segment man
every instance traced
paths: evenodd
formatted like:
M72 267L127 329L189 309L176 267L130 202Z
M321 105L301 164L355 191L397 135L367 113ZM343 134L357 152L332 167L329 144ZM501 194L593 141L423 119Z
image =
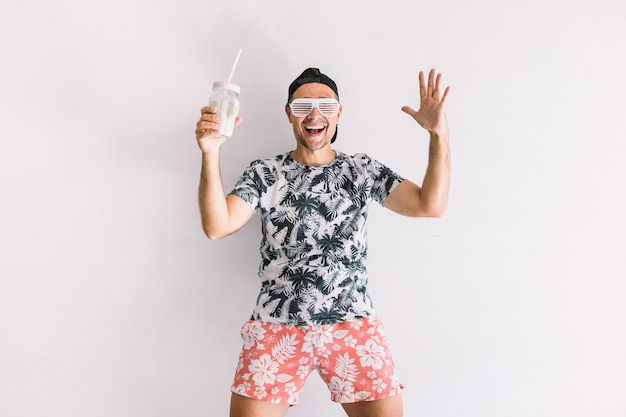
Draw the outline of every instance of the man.
M413 217L440 217L446 210L450 176L449 133L443 108L450 88L440 91L441 75L431 70L426 83L423 71L419 73L420 106L417 111L407 105L401 108L430 134L429 163L421 186L403 178L384 165L364 154L349 156L333 149L342 109L336 83L316 68L309 68L290 84L285 111L296 140L296 149L276 157L252 162L229 194L225 196L219 171L219 152L224 139L218 137L220 121L213 107L203 107L196 129L196 137L203 154L199 196L203 230L209 239L222 238L240 229L259 210L262 220L261 264L258 270L262 285L252 317L241 329L243 345L232 389L231 417L284 416L289 406L298 404L298 396L310 372L315 368L327 384L333 401L339 402L350 417L383 416L402 416L401 385L397 378L382 326L368 295L365 262L367 251L365 226L369 205L373 200L400 214Z

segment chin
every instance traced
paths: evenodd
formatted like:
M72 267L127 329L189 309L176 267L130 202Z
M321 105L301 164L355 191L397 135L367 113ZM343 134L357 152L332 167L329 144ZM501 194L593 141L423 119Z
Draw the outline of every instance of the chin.
M313 151L320 150L324 148L329 145L330 145L330 140L327 139L322 142L311 143L301 139L300 143L306 148Z

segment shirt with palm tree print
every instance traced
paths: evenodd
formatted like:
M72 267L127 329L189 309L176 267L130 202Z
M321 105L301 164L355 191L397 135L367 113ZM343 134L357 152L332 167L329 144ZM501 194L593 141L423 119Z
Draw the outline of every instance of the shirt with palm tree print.
M253 161L242 174L231 193L240 197L261 214L262 239L260 246L261 262L258 270L262 285L251 319L267 322L298 325L322 325L354 320L375 314L372 302L367 290L368 279L366 270L367 244L366 222L370 203L374 201L381 203L404 178L394 172L386 166L364 154L347 155L339 151L334 161L326 166L308 166L293 160L289 152L272 158Z

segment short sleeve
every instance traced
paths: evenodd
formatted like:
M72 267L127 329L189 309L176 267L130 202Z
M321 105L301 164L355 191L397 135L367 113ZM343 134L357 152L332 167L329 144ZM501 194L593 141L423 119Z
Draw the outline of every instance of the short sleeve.
M250 164L240 176L234 187L229 194L237 196L241 198L255 210L258 206L260 198L260 193L258 183L257 167L261 161L255 161Z
M368 165L368 169L373 180L372 194L372 198L380 204L405 178L400 175L385 165L376 160L372 159L368 157L369 162Z
M252 162L241 175L230 194L238 196L248 203L254 211L259 207L261 200L268 190L271 187L277 182L278 176L276 163L271 160L257 160Z

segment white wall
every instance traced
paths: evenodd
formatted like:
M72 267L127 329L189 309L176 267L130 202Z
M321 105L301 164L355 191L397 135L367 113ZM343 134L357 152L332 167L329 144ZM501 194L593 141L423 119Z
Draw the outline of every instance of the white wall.
M406 219L376 207L370 215L371 291L388 329L390 343L404 384L406 416L626 417L626 269L624 265L626 117L626 6L622 0L534 1L364 1L236 0L182 1L113 0L109 1L4 1L0 13L0 193L0 417L146 417L227 416L229 387L240 346L238 329L251 311L257 289L258 219L228 239L211 243L203 237L195 199L201 158L193 134L200 107L207 102L211 82L226 78L238 48L244 49L234 80L241 85L243 123L222 151L223 177L227 189L250 160L280 153L295 146L283 110L288 83L307 66L317 66L338 82L344 107L337 148L347 152L364 151L418 182L426 163L427 137L399 107L418 104L417 72L435 66L452 86L448 109L453 151L453 180L449 210L443 220ZM342 416L314 374L292 416Z

